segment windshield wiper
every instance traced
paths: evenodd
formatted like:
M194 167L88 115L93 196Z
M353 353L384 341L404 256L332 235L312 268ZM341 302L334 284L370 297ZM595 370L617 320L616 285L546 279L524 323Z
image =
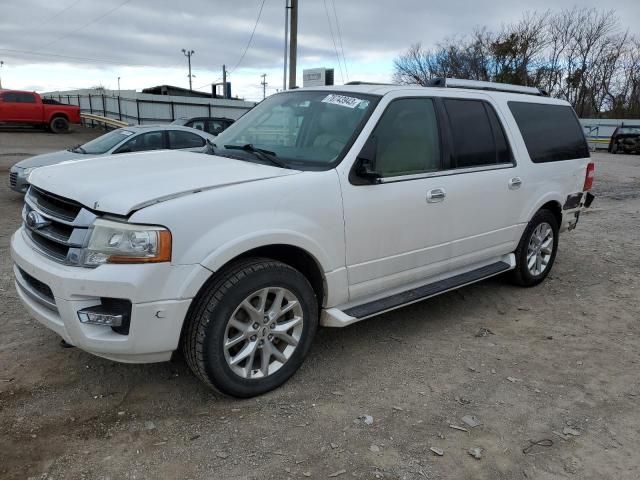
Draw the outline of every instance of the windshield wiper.
M262 159L271 162L272 164L282 168L290 168L287 164L280 160L276 157L276 153L268 150L254 147L252 144L246 144L244 145L224 145L224 148L230 150L241 150L253 153L253 154Z
M72 147L67 150L74 153L78 153L86 154L86 152L79 143L78 145Z

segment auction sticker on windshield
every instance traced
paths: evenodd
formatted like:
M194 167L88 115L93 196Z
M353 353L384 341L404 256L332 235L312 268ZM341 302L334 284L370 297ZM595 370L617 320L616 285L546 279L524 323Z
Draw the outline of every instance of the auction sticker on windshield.
M359 105L362 100L358 98L341 95L335 94L329 94L321 101L324 103L334 104L350 108L355 108Z

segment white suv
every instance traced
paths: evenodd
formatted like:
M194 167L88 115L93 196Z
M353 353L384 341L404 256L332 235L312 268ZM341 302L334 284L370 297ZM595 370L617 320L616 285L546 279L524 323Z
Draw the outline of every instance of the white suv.
M22 226L13 236L11 246L17 290L28 311L67 342L99 356L123 362L164 362L180 347L194 373L213 388L243 398L263 393L285 382L302 364L318 326L340 327L510 270L517 284L535 286L550 273L556 253L560 231L575 228L581 210L592 202L593 166L580 124L568 102L549 98L533 88L446 79L430 87L355 85L290 91L271 96L218 136L208 155L173 151L126 154L106 160L94 159L37 169L30 175Z

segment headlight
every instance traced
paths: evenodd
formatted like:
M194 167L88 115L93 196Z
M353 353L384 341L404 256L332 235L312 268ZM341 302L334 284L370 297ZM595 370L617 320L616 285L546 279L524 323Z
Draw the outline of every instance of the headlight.
M22 175L28 182L28 179L29 175L38 167L31 167L23 169L22 174Z
M148 263L167 262L171 260L171 252L172 242L171 233L166 228L154 226L138 225L99 219L94 222L88 243L84 253L84 265L89 266L95 266L107 263Z

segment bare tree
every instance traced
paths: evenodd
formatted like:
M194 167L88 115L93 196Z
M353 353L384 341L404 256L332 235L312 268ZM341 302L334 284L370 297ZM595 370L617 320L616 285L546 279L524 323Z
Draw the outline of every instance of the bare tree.
M451 77L539 86L551 94L571 102L580 116L614 114L620 116L633 112L640 115L640 41L628 32L619 32L618 18L613 10L600 10L575 7L557 12L526 12L518 22L505 25L497 34L481 27L467 36L452 37L436 45L434 49L425 49L418 43L394 60L394 78L397 83L425 85L432 77Z

